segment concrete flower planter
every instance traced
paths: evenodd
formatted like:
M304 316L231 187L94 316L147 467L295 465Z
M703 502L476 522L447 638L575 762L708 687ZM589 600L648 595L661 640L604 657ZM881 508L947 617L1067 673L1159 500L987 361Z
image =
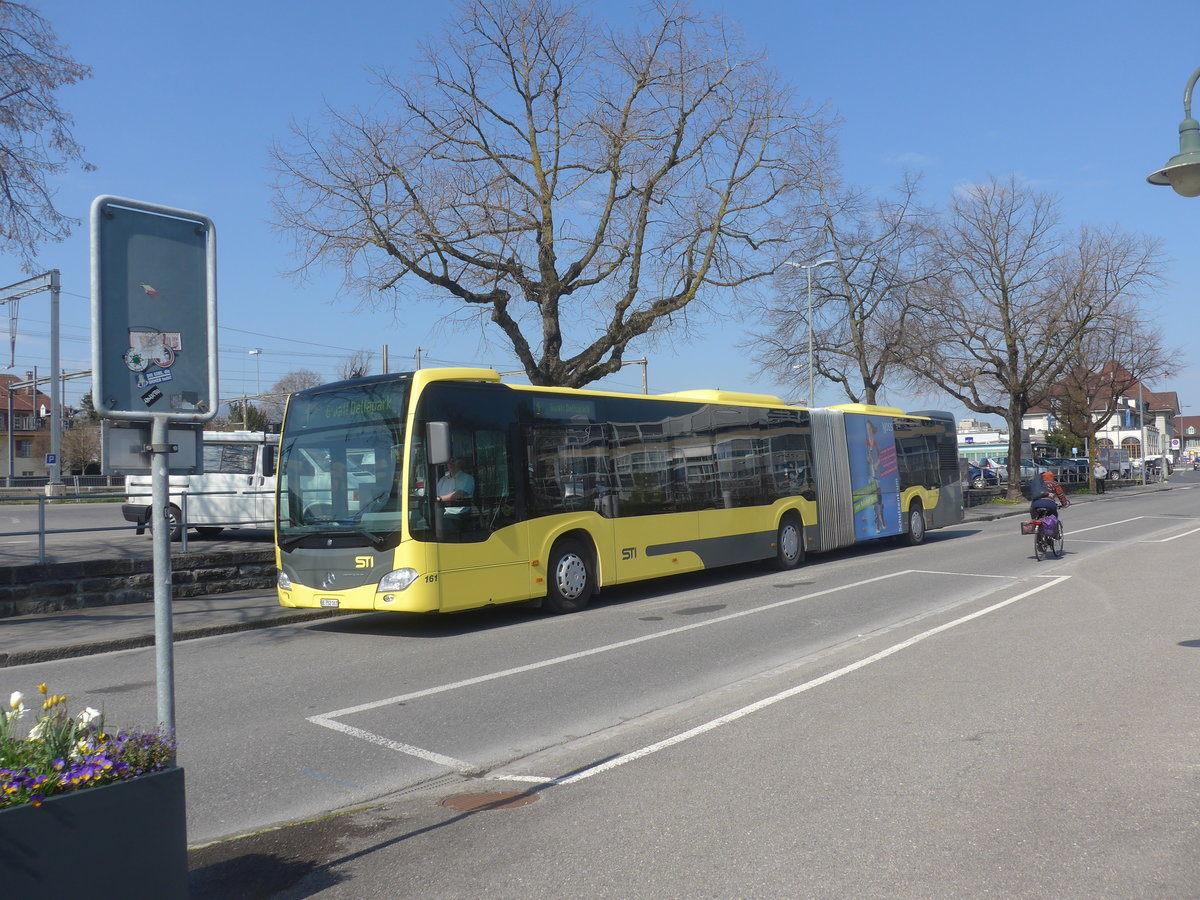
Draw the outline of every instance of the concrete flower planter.
M37 807L27 804L0 810L0 895L27 900L58 898L187 898L188 888L184 771L178 767L138 778L53 796Z

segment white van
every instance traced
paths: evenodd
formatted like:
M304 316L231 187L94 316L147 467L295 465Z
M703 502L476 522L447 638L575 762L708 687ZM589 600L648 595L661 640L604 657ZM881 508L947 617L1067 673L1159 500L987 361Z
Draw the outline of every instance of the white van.
M273 528L276 463L279 435L259 432L236 431L232 432L204 432L201 446L203 475L168 475L169 505L166 513L170 528L170 540L181 537L183 520L203 537L214 538L225 528ZM126 476L126 501L122 507L124 519L137 524L137 533L141 534L149 524L152 492L152 477L148 475Z

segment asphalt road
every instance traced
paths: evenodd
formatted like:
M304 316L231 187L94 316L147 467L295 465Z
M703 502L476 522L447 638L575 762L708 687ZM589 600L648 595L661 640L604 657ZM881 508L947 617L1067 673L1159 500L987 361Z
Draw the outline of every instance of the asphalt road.
M1067 557L1038 563L1011 518L934 532L923 548L873 547L818 557L786 576L748 566L610 591L585 613L560 618L504 608L450 617L357 616L184 642L176 647L176 705L189 794L189 841L196 845L345 809L359 812L194 850L193 896L240 896L348 897L663 897L1200 896L1197 699L1194 689L1200 640L1188 562L1200 549L1200 506L1193 478L1177 479L1172 491L1114 495L1067 510ZM154 717L153 650L130 651L5 669L10 691L41 683L128 724ZM522 806L465 813L463 794L518 797Z

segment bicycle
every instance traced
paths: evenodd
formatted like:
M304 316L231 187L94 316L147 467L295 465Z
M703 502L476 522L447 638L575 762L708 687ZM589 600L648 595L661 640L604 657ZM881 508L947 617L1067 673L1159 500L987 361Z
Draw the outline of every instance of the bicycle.
M1042 561L1048 553L1052 553L1055 558L1062 558L1064 554L1065 530L1061 518L1056 516L1056 526L1052 535L1048 533L1044 526L1044 519L1040 518L1033 520L1033 529L1035 545L1035 557L1038 561Z

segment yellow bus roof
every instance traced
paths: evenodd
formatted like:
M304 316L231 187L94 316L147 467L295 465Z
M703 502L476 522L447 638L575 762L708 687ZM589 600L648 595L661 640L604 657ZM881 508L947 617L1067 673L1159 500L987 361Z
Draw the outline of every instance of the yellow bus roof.
M698 389L647 395L639 393L601 390L586 387L577 389L553 386L542 386L508 383L508 387L521 391L539 391L569 394L584 394L652 399L677 400L750 406L794 408L776 395L713 389ZM494 369L470 367L423 368L413 373L415 381L467 381L501 383L502 376ZM856 403L849 403L827 407L845 413L890 416L910 416L899 408Z
M904 416L909 415L899 408L886 406L880 406L857 403L848 403L827 407L830 409L838 410L844 412L858 414L869 414L889 416Z

